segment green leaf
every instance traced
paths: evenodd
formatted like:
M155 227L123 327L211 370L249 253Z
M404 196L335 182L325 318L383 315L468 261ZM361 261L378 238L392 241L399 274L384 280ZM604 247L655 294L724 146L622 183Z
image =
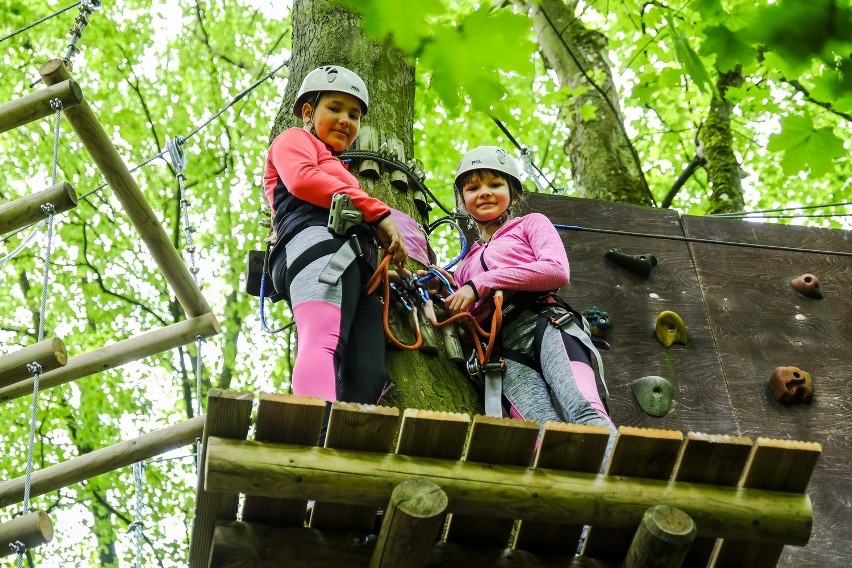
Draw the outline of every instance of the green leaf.
M581 116L584 121L591 121L596 118L598 106L590 103L585 103L581 109Z
M432 70L432 85L450 109L458 109L461 105L462 93L466 93L474 107L487 112L505 96L506 90L501 83L505 74L527 76L535 72L531 57L536 47L527 36L529 22L525 17L505 11L490 14L488 10L483 8L470 14L457 26L444 26L435 30L433 38L425 44L419 59L421 64Z
M724 72L732 70L738 65L746 65L754 62L756 50L744 41L739 34L733 32L723 25L709 27L704 29L705 39L700 48L700 53L705 56L716 55L716 66L718 70Z
M362 27L367 34L380 41L390 36L398 47L410 55L415 54L432 34L434 17L441 14L444 10L443 3L439 0L420 0L416 2L382 2L374 0L337 0L342 5L361 14Z
M842 140L835 135L831 127L826 127L815 129L810 114L788 116L781 120L782 132L771 135L767 149L774 152L780 151L784 153L781 164L785 175L794 175L801 171L808 170L815 176L822 176L833 168L835 159L845 154Z
M675 26L673 20L669 17L668 25L677 58L683 67L684 71L688 74L701 92L710 92L714 97L718 98L719 94L714 83L711 79L707 70L699 56L692 48L685 35L680 35Z

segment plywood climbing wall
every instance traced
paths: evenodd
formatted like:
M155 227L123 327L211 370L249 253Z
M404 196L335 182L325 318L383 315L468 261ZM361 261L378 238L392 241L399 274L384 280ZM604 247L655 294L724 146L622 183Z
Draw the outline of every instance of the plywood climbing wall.
M585 230L560 230L571 265L571 283L559 293L580 311L594 305L610 312L615 324L606 339L611 348L603 352L611 397L609 408L616 424L820 442L824 449L809 488L815 511L813 537L807 547L785 547L779 566L848 566L852 545L852 381L852 259L848 256L691 242L685 239L722 241L850 253L852 249L852 232L777 225L708 217L681 217L670 211L582 199L533 194L528 197L529 208L546 214L554 223L629 233L615 234ZM775 367L793 365L812 373L816 394L811 405L784 405L773 400L765 385ZM674 402L667 416L657 418L644 414L630 391L631 382L645 375L662 375L674 385ZM673 310L683 317L689 333L689 343L665 348L654 337L654 320L661 310ZM632 254L653 253L660 262L647 279L633 273L603 257L611 247ZM809 299L793 291L789 280L808 272L819 276L824 299Z

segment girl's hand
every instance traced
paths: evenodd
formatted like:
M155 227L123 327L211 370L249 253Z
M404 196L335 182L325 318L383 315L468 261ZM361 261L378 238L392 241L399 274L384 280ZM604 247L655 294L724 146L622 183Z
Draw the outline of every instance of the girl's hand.
M445 307L455 314L465 311L476 301L476 294L471 285L469 284L465 284L453 294L447 297L444 303Z
M398 267L401 271L405 271L405 263L408 257L401 232L396 222L391 216L387 216L375 226L375 231L376 235L386 255L392 257L392 263Z

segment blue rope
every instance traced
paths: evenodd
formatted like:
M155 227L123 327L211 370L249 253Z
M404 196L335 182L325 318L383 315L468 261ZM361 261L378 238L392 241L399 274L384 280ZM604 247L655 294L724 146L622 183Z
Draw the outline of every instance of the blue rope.
M265 296L266 280L265 269L264 273L261 277L260 288L260 301L259 306L261 325L263 330L268 333L272 334L280 332L290 327L295 324L295 320L277 329L272 329L267 323L265 313Z

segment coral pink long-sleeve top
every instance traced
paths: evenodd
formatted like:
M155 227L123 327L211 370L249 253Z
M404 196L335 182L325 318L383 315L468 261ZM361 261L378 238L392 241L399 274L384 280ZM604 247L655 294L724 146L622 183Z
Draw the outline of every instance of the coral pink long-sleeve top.
M325 224L333 195L337 193L349 194L354 206L362 213L364 222L374 225L390 214L390 208L380 200L370 196L361 188L357 180L340 160L326 145L315 136L302 128L293 127L284 131L274 139L268 150L263 181L264 192L275 213L275 221L280 237L286 237L307 225ZM285 215L298 209L310 214L304 215L290 215L288 220L281 219ZM324 210L309 212L299 206L309 204Z

